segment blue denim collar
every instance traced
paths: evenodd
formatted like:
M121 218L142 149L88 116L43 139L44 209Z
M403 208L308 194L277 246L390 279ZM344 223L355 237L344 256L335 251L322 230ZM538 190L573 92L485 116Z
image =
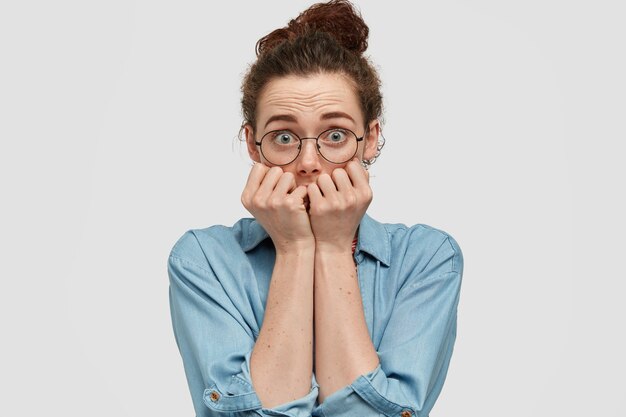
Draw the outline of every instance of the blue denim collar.
M391 248L390 236L384 225L365 214L361 221L359 226L357 248L356 246L355 257L359 263L362 258L361 252L369 254L384 264L388 266L390 262L390 246ZM247 252L253 249L270 236L256 220L251 218L241 219L247 221L247 225L242 223L242 238L241 245L243 250Z

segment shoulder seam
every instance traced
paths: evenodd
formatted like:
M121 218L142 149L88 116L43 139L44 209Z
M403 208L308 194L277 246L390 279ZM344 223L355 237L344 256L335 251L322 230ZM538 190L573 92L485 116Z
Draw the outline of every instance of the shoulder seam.
M181 256L180 253L175 250L178 244L183 238L185 235L189 234L193 236L193 240L199 255L201 254L203 260L209 263L207 256L203 247L198 237L197 232L203 230L207 230L206 236L212 240L212 241L216 241L213 231L218 230L221 228L226 228L225 226L219 225L214 225L204 229L190 229L185 232L177 242L170 252L170 256L173 256L177 258L202 268L200 265Z
M455 263L459 254L459 253L455 247L451 240L451 238L448 234L444 242L446 242L447 241L451 248L454 254L452 257L452 264L450 273L451 272L455 272L460 273L460 271L457 271L457 266Z
M173 254L169 254L169 259L173 259L181 262L189 264L210 274L214 273L208 269L207 268L197 264L197 263L181 257L177 255Z
M447 240L449 238L446 236L439 245L436 250L434 250L432 254L428 260L424 265L424 267L420 270L420 274L424 272L424 271L428 266L434 257L437 255L441 248Z

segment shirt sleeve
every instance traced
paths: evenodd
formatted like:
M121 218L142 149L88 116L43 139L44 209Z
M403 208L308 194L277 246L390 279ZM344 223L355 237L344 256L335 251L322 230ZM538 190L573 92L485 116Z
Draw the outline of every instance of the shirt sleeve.
M255 335L240 311L242 300L234 300L228 296L216 274L220 264L213 268L209 263L201 265L197 260L191 261L172 251L168 260L170 313L176 342L181 355L195 411L197 417L234 416L273 416L308 417L316 403L318 392L318 385L313 375L311 383L312 388L306 396L270 409L263 407L253 387L250 372L250 357L256 340ZM184 252L201 249L193 247L193 235L185 235L186 242L177 245L186 245Z
M440 393L447 373L456 337L457 314L463 266L462 254L456 242L448 235L424 269L414 268L398 292L394 303L394 307L377 352L380 364L369 373L360 376L349 385L328 396L323 403L313 410L313 416L326 417L370 416L427 417Z

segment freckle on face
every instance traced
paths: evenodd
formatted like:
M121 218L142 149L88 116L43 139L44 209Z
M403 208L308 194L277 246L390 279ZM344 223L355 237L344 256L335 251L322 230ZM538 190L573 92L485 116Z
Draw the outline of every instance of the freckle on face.
M306 77L292 76L283 77L270 81L259 98L257 131L259 136L271 130L286 129L292 130L301 137L314 137L322 131L330 127L340 126L354 131L360 136L364 127L363 117L358 99L353 87L343 75L322 73ZM330 174L337 168L345 168L345 164L338 165L328 162L316 153L308 155L309 167L302 165L303 156L302 152L296 161L282 167L284 172L290 172L295 176L296 185L305 185L316 181L317 177L322 174ZM354 121L344 118L323 119L323 115L338 112L347 113ZM265 126L266 122L275 115L288 115L294 121L276 120ZM363 146L359 145L357 156L363 158ZM261 156L263 162L269 165Z

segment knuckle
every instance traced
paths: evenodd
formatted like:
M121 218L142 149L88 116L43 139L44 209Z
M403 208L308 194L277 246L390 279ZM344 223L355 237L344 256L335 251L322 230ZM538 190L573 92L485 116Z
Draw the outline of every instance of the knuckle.
M321 202L320 203L313 205L311 205L311 212L317 215L321 215L326 213L328 211L327 208L327 203Z
M280 198L275 197L271 197L268 201L267 206L270 209L277 209L283 207L284 203L284 200Z
M243 191L240 198L243 205L247 208L253 203L253 199L251 194L249 190L248 191L247 189Z
M264 208L265 204L265 202L260 196L256 195L251 199L251 201L253 206L260 208Z
M325 210L323 206L321 205L317 205L315 206L311 206L309 213L312 217L313 216L319 217L324 215L325 214Z

